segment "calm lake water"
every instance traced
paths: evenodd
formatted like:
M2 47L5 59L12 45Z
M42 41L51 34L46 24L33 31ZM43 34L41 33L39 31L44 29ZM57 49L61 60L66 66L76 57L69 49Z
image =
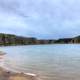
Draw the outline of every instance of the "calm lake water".
M10 69L19 71L33 73L39 75L39 77L40 77L44 80L80 80L80 45L76 44L58 44L54 45L41 45L19 46L2 47L0 47L0 50L6 52L7 54L5 59L4 66Z

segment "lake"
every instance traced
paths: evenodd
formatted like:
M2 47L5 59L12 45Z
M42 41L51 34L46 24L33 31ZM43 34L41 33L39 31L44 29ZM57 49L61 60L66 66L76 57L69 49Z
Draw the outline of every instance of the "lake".
M28 73L32 73L36 74L43 80L79 80L80 78L80 45L78 44L55 44L53 45L35 45L19 46L12 46L0 47L0 51L3 51L7 53L5 57L4 63L4 67L5 67L12 70L17 71L25 72Z

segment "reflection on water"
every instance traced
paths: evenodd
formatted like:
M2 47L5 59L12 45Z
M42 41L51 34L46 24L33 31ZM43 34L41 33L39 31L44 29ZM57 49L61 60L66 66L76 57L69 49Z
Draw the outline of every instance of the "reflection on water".
M64 44L60 44L62 45L44 45L40 46L42 45L32 46L21 46L5 47L1 47L1 51L2 50L7 53L4 65L9 68L14 70L26 72L33 73L40 75L40 77L41 77L45 80L79 80L80 78L80 45Z

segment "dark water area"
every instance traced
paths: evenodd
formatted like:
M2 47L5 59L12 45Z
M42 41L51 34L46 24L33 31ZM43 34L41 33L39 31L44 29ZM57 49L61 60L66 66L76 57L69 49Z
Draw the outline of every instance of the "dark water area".
M76 44L58 44L54 45L38 45L22 46L12 46L0 47L0 50L5 52L7 53L5 57L4 64L4 66L8 68L16 71L27 72L36 74L44 80L79 80L80 78L80 45Z

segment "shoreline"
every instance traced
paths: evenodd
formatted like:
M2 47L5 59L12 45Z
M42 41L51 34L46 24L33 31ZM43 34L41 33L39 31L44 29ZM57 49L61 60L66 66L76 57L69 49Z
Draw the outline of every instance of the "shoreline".
M1 51L0 50L0 55L1 53L0 58L1 56L0 61L1 61L0 64L1 62L0 67L0 80L41 80L37 78L39 77L35 74L29 73L27 73L21 72L13 70L10 69L4 66L3 67L2 61L3 63L2 59L3 60L6 53L5 53Z
M14 72L9 70L2 67L0 67L0 80L42 80L40 79L39 79L37 75L35 74L28 73L18 72Z

